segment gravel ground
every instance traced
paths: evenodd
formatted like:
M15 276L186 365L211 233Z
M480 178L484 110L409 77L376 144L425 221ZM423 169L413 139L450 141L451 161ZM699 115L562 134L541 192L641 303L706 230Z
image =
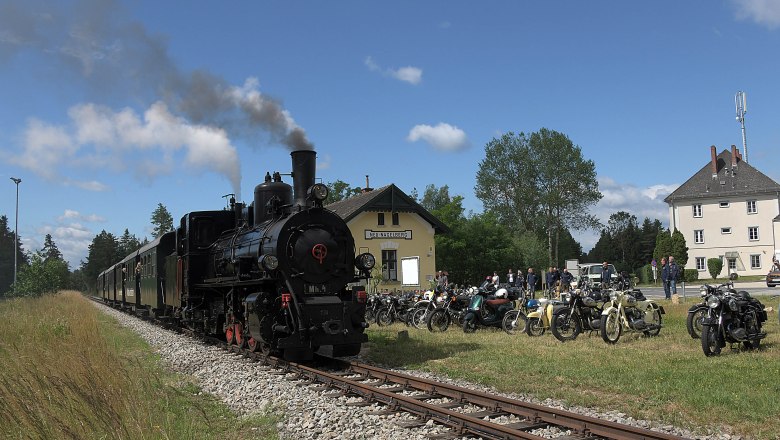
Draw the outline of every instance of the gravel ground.
M328 397L305 386L271 369L234 354L228 354L223 350L161 328L102 305L96 305L117 320L120 324L135 331L153 347L172 370L194 377L204 391L217 397L239 414L245 415L272 411L286 416L278 426L280 437L286 439L377 439L426 440L429 435L447 432L447 430L430 422L423 427L412 429L401 428L395 423L413 420L413 416L402 412L386 415L370 414L386 408L378 404L362 407L346 405L357 398ZM541 400L518 394L504 394L485 387L417 371L403 370L404 373L435 379L460 386L500 394L516 399L559 408L592 416L691 438L713 440L736 440L740 438L720 432L697 435L689 431L658 423L634 419L618 412L598 412L588 408L572 407L551 399ZM538 430L532 433L549 438L567 435L567 431L551 428ZM506 422L517 421L507 416Z

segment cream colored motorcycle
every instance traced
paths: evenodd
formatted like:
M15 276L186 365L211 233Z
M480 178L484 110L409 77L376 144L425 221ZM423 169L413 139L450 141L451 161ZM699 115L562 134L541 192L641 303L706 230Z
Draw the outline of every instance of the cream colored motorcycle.
M625 290L615 290L610 293L610 301L605 303L605 307L601 315L600 332L603 340L608 343L613 344L617 343L623 332L641 332L646 336L658 336L662 327L662 315L665 314L664 308L652 300L646 299L640 290L629 288Z

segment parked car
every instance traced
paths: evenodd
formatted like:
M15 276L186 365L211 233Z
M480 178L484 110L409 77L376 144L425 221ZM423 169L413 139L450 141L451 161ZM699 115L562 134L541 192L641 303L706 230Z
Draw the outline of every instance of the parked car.
M601 283L602 265L601 263L584 263L579 265L579 270L580 276L578 280L578 285L581 285L583 280L587 277L590 281L590 285L596 288L600 288ZM612 282L617 282L618 275L614 265L608 264L610 269Z
M774 287L780 284L780 269L777 268L777 266L774 266L771 271L767 274L766 279L767 287Z

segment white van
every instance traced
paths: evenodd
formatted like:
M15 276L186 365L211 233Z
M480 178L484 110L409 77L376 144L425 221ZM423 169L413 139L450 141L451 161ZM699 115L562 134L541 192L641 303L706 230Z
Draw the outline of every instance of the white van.
M584 263L579 265L579 276L577 285L580 286L583 279L586 278L590 279L590 284L595 288L599 288L601 284L602 264L600 263ZM617 282L618 276L615 268L612 264L608 264L611 274L611 278L613 283Z

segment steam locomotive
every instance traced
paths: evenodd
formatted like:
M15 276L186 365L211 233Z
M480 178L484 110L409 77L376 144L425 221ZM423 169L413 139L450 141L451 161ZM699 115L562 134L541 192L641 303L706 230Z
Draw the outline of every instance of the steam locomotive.
M309 360L320 347L332 346L333 356L356 355L367 338L365 314L366 293L364 287L375 262L373 254L365 253L356 256L354 240L344 220L322 205L328 194L327 186L315 182L316 152L308 150L291 152L293 186L283 182L279 172L267 173L264 182L256 186L250 207L231 198L229 210L191 212L184 215L178 227L137 250L100 274L97 280L97 295L112 305L172 321L203 334L224 336L226 341L256 351L284 356L288 360Z

